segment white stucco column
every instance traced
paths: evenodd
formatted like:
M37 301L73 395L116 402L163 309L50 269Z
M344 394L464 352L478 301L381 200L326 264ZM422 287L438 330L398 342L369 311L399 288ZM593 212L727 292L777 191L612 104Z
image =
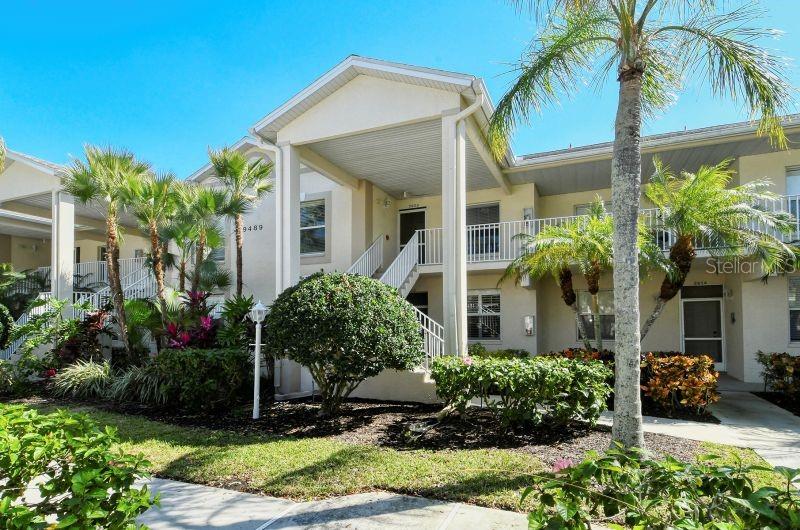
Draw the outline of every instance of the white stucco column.
M51 248L51 291L54 298L65 299L71 304L73 293L75 213L74 200L72 196L60 190L53 190L52 195L52 225Z
M290 144L279 145L280 155L275 171L276 223L276 296L289 286L293 285L299 281L300 253L300 232L299 228L300 216L300 165L299 156L295 147Z
M442 247L443 261L443 321L445 353L450 354L465 355L467 346L466 321L466 162L465 154L466 130L464 123L457 121L455 114L446 115L442 119L442 197L443 243Z

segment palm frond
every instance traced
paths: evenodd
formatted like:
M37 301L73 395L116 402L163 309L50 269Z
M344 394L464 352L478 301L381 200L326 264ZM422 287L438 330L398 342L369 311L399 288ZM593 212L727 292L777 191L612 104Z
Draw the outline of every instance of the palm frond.
M499 102L490 122L488 134L490 147L495 157L501 159L508 149L510 137L519 121L528 122L532 110L537 112L545 105L556 102L560 93L570 94L574 89L580 72L589 68L596 59L615 46L615 39L612 32L613 19L606 10L599 7L588 8L566 12L563 22L550 24L532 43L531 48L517 66L519 77Z

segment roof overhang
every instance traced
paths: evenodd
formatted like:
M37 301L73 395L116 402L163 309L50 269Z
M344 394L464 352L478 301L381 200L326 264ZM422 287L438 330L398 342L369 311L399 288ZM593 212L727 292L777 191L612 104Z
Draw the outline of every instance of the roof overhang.
M416 66L351 55L256 123L251 130L254 134L273 142L277 140L277 132L284 126L359 75L364 75L458 93L471 102L480 93L488 94L482 80L471 75ZM491 116L493 110L487 96L486 116Z
M26 165L49 175L58 176L65 170L64 166L57 164L16 151L8 149L6 153L6 164L13 163L18 163Z

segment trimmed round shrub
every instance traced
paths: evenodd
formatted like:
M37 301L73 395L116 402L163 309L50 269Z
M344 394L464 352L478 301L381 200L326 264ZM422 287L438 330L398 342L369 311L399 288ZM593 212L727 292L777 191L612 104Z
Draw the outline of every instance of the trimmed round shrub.
M8 308L4 305L0 303L0 351L8 347L11 333L14 323L12 316Z
M328 415L335 413L342 401L365 379L377 375L385 369L407 370L419 365L424 355L422 334L412 306L398 295L397 291L379 281L364 276L339 273L316 273L287 289L276 299L266 320L265 344L275 357L286 357L308 367L318 386L322 400L321 414Z

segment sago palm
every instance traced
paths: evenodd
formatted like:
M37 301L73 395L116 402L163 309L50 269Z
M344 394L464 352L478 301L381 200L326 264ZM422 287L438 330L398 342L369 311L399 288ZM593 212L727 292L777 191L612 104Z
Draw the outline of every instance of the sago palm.
M244 154L236 150L226 147L217 151L209 150L209 157L216 177L223 186L228 195L229 205L229 216L233 217L235 228L236 258L236 295L241 297L243 285L243 215L250 211L261 197L272 190L272 182L268 179L274 163L260 159L249 161Z
M695 173L683 172L678 176L656 158L654 173L643 191L659 212L655 229L670 234L674 241L669 250L669 260L673 263L675 274L664 277L655 307L641 329L642 340L662 312L666 304L679 293L691 268L698 246L715 256L754 258L759 262L764 275L785 271L796 265L799 250L795 245L784 243L782 236L793 234L795 223L792 215L770 207L781 198L767 190L771 184L768 180L758 180L729 188L733 173L728 160L713 166L703 166Z
M640 367L639 286L636 246L641 182L641 127L643 115L671 104L685 74L708 81L713 95L729 97L760 118L760 132L768 134L779 147L787 146L779 115L790 107L793 91L785 78L785 62L758 45L759 38L773 36L775 32L750 26L761 13L749 5L725 13L723 2L712 0L517 0L517 6L530 6L545 24L518 65L518 78L500 101L489 125L489 141L496 157L503 157L518 120L528 121L531 112L557 100L559 95L574 93L587 75L600 87L609 77L619 84L611 171L612 209L615 220L614 248L615 344L616 373L613 439L627 446L644 447L639 386Z
M160 232L174 217L178 211L179 194L178 190L181 185L173 174L167 173L160 175L148 174L145 178L137 179L129 183L125 190L127 195L126 199L130 206L131 211L138 221L142 230L149 234L151 246L150 261L157 287L157 294L162 315L166 315L166 309L163 252L162 238Z
M119 216L124 209L126 197L125 191L129 182L146 178L150 170L149 165L139 160L130 152L109 147L103 148L86 145L85 150L86 160L74 159L67 169L62 181L64 190L75 197L78 201L96 209L106 219L106 257L112 301L119 329L120 339L123 343L126 355L129 360L133 358L133 353L127 332L123 294L119 271L119 249L120 235Z

